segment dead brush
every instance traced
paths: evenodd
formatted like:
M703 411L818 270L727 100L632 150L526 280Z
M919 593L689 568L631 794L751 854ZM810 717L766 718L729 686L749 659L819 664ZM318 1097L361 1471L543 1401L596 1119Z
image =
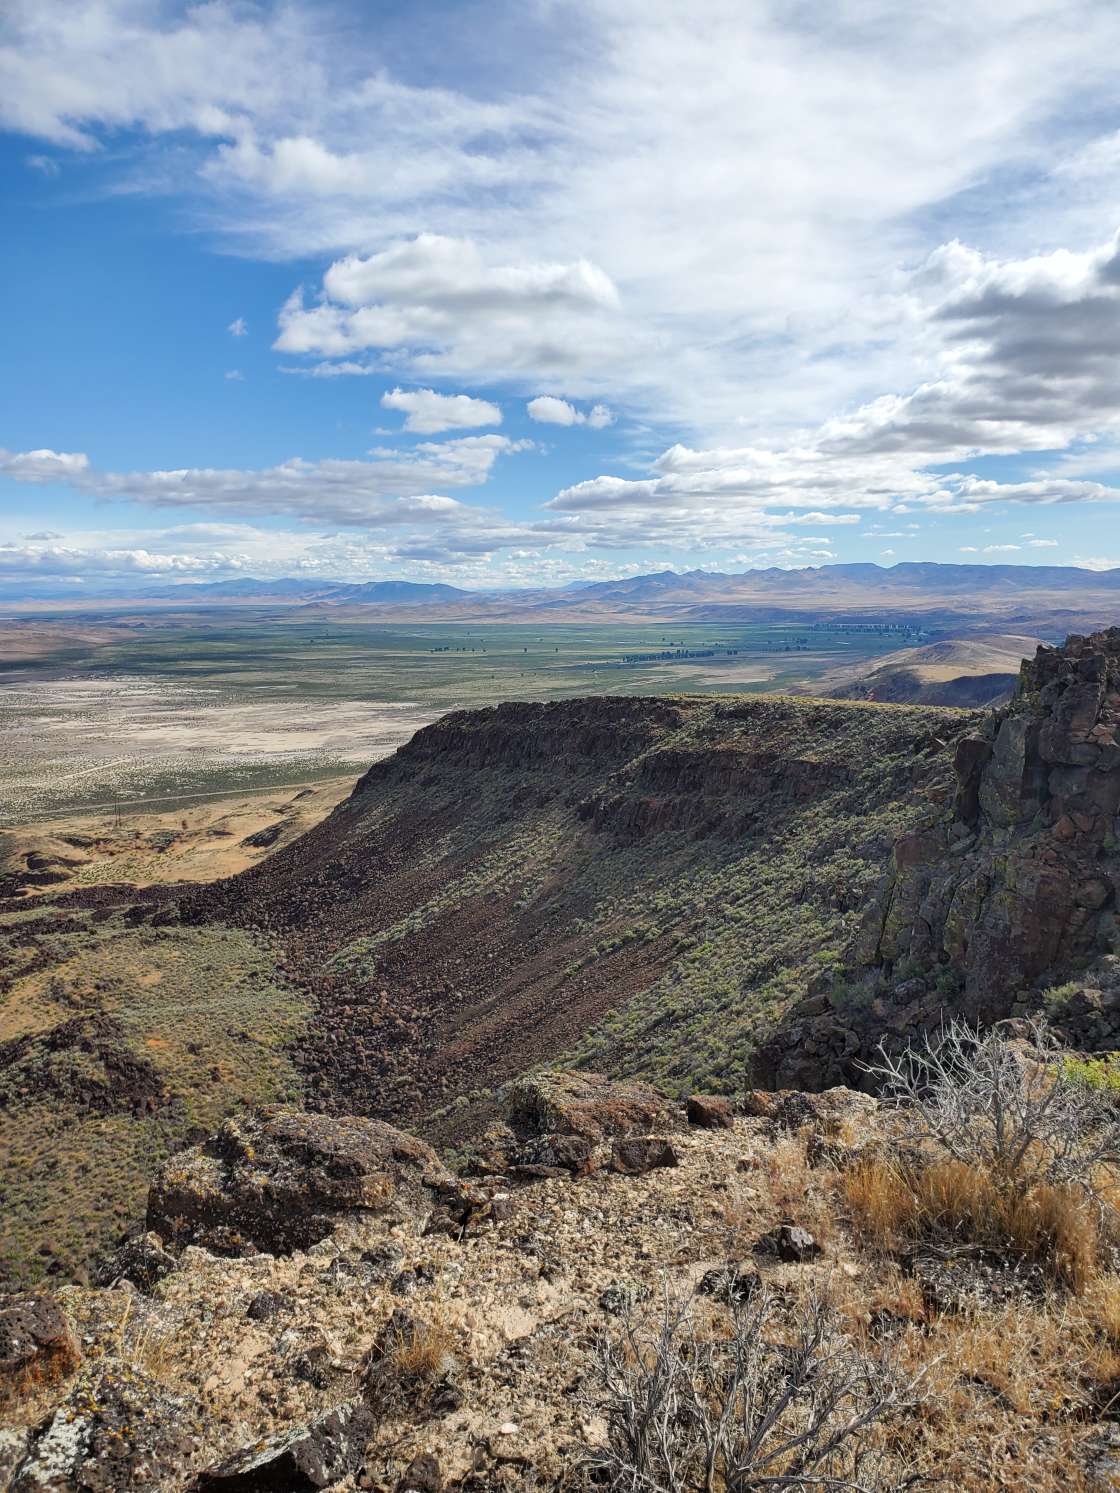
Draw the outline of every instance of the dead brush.
M921 1401L926 1369L904 1373L890 1353L865 1354L841 1330L839 1317L816 1297L788 1312L763 1290L717 1331L692 1297L666 1299L659 1319L626 1319L619 1334L603 1341L599 1361L602 1391L588 1406L607 1420L606 1440L586 1449L586 1465L599 1486L623 1493L714 1493L718 1490L779 1489L887 1490L912 1486L916 1480L902 1464L892 1420Z

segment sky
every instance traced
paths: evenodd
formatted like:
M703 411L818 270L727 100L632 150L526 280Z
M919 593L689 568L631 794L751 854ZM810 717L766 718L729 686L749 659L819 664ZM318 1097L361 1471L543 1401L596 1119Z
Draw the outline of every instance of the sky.
M1105 0L692 0L454 0L179 4L148 0L6 0L0 12L0 328L0 584L130 588L242 576L441 581L470 588L548 586L655 571L924 560L1120 567L1120 8Z

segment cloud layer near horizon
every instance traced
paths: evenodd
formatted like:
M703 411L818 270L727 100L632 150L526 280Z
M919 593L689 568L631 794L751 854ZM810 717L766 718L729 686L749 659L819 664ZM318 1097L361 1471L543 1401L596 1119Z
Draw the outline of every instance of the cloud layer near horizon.
M384 545L384 564L457 565L495 554L548 574L555 556L727 553L746 563L830 558L826 536L869 535L876 515L1004 518L1017 509L1109 505L1120 495L1120 240L1120 125L1113 96L1120 15L1106 0L976 0L970 7L891 7L877 0L784 7L705 0L698 17L662 0L580 0L566 8L488 4L486 22L448 11L438 56L422 46L414 20L335 4L144 6L12 0L0 22L0 122L35 142L29 168L45 184L102 156L112 190L136 200L173 192L192 226L241 256L308 262L287 282L268 335L283 369L315 379L382 378L372 397L415 437L509 426L511 410L558 443L571 470L530 505L451 496L494 480L499 459L530 450L521 429L254 466L105 472L84 454L32 449L0 455L0 475L149 509L360 528ZM973 553L1029 554L1033 546L1010 531L957 546ZM219 328L243 350L262 335L259 316L224 313Z

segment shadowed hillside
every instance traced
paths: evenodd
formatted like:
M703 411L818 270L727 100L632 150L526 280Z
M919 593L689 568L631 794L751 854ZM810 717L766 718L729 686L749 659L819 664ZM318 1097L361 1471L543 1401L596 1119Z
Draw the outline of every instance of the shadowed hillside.
M306 837L242 877L200 891L184 904L184 918L203 925L233 920L284 944L287 975L311 990L320 1012L297 1053L313 1101L331 1109L417 1119L455 1101L481 1093L532 1064L567 1054L617 1073L644 1073L675 1092L704 1081L730 1090L746 1079L754 1039L816 975L835 965L888 861L892 840L933 797L949 793L951 742L973 719L964 713L773 698L662 698L513 705L446 716L365 775L350 799Z

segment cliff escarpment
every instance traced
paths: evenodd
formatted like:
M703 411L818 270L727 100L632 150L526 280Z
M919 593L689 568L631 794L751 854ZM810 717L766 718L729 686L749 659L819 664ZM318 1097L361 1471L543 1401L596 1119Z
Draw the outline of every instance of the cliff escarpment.
M1035 658L1024 662L1014 700L957 740L954 751L955 791L951 802L902 834L853 948L850 968L836 986L815 989L766 1048L765 1064L772 1080L828 1080L839 1072L855 1078L869 1044L935 1024L950 1011L981 1023L1044 1011L1083 1047L1112 1048L1120 1041L1120 969L1117 922L1120 870L1120 628L1071 639L1060 649L1040 647Z

